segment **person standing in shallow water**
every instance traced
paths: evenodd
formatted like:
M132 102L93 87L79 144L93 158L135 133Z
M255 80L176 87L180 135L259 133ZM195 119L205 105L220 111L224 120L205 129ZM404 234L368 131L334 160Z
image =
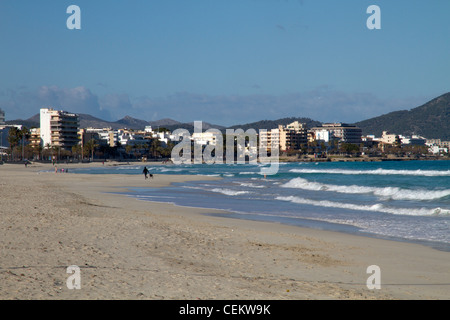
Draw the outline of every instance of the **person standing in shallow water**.
M145 179L149 178L148 177L148 172L149 172L147 168L145 167L144 166L143 172L145 176Z

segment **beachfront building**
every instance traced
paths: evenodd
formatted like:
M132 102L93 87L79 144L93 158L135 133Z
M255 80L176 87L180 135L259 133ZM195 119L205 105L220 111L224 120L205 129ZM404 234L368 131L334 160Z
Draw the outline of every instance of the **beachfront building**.
M335 138L341 142L344 143L356 144L360 144L362 141L361 136L362 138L362 131L359 127L352 125L344 123L324 123L319 129L328 131L331 137Z
M372 140L379 142L378 143L378 147L383 151L385 151L387 147L392 146L400 146L402 143L401 135L393 134L387 131L383 131L382 134L381 138L376 138Z
M79 143L78 133L79 121L79 117L77 114L56 110L49 108L42 108L40 111L40 137L44 148L51 147L59 147L67 150L71 150L71 148Z
M115 147L118 141L118 131L111 128L96 128L88 127L90 128L83 129L79 131L79 136L81 132L83 135L83 140L88 142L91 138L99 142L100 144L109 146L110 147Z
M402 141L399 135L390 133L387 131L383 131L381 138L380 138L377 140L383 144L395 145L394 144L400 145Z
M362 142L364 147L367 148L373 148L378 146L378 142L375 137L375 135L365 135L367 136L362 136Z
M427 139L426 141L426 145L431 146L437 146L443 148L450 148L450 141L443 141L440 139Z
M125 129L120 129L118 130L117 141L123 146L130 145L134 146L135 145L141 144L143 145L149 142L149 139L146 138L146 133L142 131L143 132L139 131L136 132L131 130Z
M191 137L192 141L196 144L201 145L211 145L215 146L218 142L216 140L218 136L217 133L206 131L208 132L194 132ZM220 140L221 139L223 137L219 136Z
M285 126L281 125L278 126L279 134L279 145L281 151L294 150L299 150L303 148L306 148L308 139L308 131L305 124L296 121Z
M358 127L351 125L343 123L325 123L320 127L315 127L310 129L314 136L316 141L325 143L325 145L329 145L331 142L336 140L342 143L360 144L362 141L362 130Z
M40 128L32 128L28 131L30 131L29 144L33 149L38 149L42 144L40 133Z
M155 139L161 142L162 146L165 147L169 144L170 141L180 141L173 135L172 135L170 131L153 131L152 127L150 126L146 126L144 132L145 130L145 137L150 140Z
M278 128L269 130L261 129L259 131L259 146L260 150L264 150L269 153L270 153L273 148L277 147L280 151L295 150L299 150L307 146L308 138L308 132L305 125L296 121L285 126L282 125L278 125Z
M430 146L428 150L429 152L435 155L441 154L445 154L449 153L449 149L444 147L434 146Z
M339 140L339 139L334 136L332 131L328 130L325 128L319 127L315 127L317 128L311 128L309 132L309 137L308 141L312 143L313 142L317 142L319 145L323 143L326 146L330 146L332 142L332 141Z
M400 137L402 144L406 145L423 146L426 144L426 138L416 135L408 136L404 136L400 135L399 137Z
M1 108L0 110L0 125L6 124L5 123L5 113Z
M274 148L279 148L280 144L280 132L279 127L275 129L268 130L262 129L259 130L259 146L260 150L262 149L266 153L270 153L273 147Z
M443 141L440 139L427 139L426 142L426 144L429 148L429 152L433 153L434 154L445 154L449 153L450 147L450 141Z

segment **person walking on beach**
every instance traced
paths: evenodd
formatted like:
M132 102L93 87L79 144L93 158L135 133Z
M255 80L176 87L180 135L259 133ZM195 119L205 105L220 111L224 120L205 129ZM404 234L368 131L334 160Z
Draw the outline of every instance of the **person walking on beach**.
M147 176L149 171L148 170L146 167L144 167L143 172L145 176L145 179L149 178L147 177L149 176Z

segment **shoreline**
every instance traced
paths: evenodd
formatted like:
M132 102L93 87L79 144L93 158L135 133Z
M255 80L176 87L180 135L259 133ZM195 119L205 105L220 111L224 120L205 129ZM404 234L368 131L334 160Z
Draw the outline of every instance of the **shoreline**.
M132 187L148 186L149 182L138 176L107 175L59 174L38 172L43 166L0 165L0 190L5 200L0 209L1 220L0 297L5 299L261 299L450 299L449 254L422 245L392 241L266 222L217 217L208 214L225 211L185 207L161 203L140 201L112 193ZM74 265L83 266L83 286L81 290L69 290L64 286L67 275L63 266ZM381 290L369 290L366 285L367 278L366 267L376 264L381 268ZM161 188L171 183L206 178L195 176L159 175L150 183Z
M134 191L129 190L134 187L128 187L126 192L118 192L116 194L125 196L138 201L142 201L167 204L182 208L186 208L215 211L221 211L218 213L205 213L208 215L231 219L264 222L310 229L341 233L345 234L384 240L421 245L444 252L450 253L450 244L420 239L412 239L390 236L362 231L361 227L324 221L305 218L285 217L276 217L277 219L282 221L271 220L270 218L264 219L266 216L253 213L243 213L230 210L210 207L194 206L179 204L170 201L144 200L133 197ZM334 228L327 228L322 226L335 225L337 226ZM147 186L147 188L154 188L151 186ZM165 186L161 188L166 188L170 186ZM314 224L318 226L310 226Z

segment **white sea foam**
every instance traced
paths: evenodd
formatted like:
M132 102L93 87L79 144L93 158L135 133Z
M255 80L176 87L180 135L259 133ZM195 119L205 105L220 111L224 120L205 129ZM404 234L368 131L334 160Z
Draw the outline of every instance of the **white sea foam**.
M229 189L221 188L213 188L215 189L211 189L210 191L218 193L221 193L230 196L234 196L243 194L247 194L251 192L247 191L238 191Z
M395 170L387 169L365 170L357 170L335 169L291 169L290 172L297 173L325 173L332 174L355 175L399 175L422 176L450 176L450 170L445 171L433 170Z
M266 188L263 186L251 183L240 183L239 185L244 187L255 188Z
M442 190L435 190L433 191L421 189L414 190L410 189L404 189L396 187L386 187L382 188L353 185L348 186L325 184L316 182L312 182L302 178L295 178L282 185L282 187L289 188L296 188L305 190L320 191L329 191L348 194L373 194L380 197L396 200L428 200L439 199L450 195L450 189Z
M371 205L361 205L349 203L345 203L335 202L327 200L313 200L299 197L295 196L280 196L275 198L276 200L289 201L294 203L311 205L316 206L324 207L339 208L362 211L380 212L398 215L426 216L439 215L450 215L450 210L448 209L436 208L432 209L424 208L397 208L384 206L384 205L379 203Z
M179 172L183 171L183 169L177 168L171 169L167 168L163 168L159 171L162 172Z

